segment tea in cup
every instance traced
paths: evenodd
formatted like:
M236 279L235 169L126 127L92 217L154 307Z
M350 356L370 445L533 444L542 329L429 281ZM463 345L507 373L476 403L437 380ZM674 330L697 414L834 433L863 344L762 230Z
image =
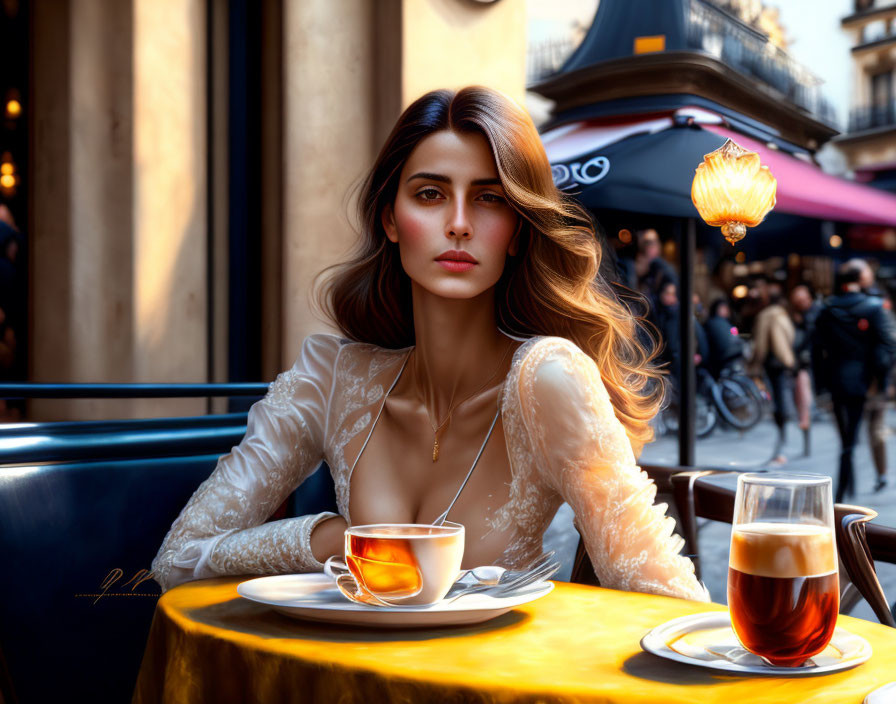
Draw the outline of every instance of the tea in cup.
M345 532L345 559L335 556L326 561L325 572L337 580L349 573L357 587L357 594L351 598L370 603L381 602L398 605L426 605L438 602L447 594L459 575L464 549L465 531L463 525L446 522L441 525L417 524L377 524L349 527Z

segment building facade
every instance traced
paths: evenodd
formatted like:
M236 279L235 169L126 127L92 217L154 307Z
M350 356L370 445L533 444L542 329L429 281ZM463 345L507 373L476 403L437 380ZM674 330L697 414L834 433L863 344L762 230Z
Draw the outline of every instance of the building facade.
M848 131L836 140L837 145L847 158L850 169L854 171L857 179L896 193L896 3L891 0L854 0L854 12L841 20L842 28L852 36L853 87L852 102Z

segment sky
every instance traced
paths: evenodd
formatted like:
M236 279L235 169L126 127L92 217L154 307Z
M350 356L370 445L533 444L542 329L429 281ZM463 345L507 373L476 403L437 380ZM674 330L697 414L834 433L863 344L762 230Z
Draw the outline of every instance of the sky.
M779 7L780 21L786 30L786 35L791 42L788 51L792 57L807 67L824 81L821 92L833 103L838 115L840 129L844 129L847 121L852 87L852 63L850 51L852 44L851 36L840 27L840 20L852 12L853 0L778 0L766 4Z

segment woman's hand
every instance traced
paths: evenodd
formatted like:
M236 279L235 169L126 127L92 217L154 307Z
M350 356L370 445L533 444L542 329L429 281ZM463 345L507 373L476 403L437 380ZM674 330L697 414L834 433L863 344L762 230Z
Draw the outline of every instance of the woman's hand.
M344 554L344 532L348 524L342 516L335 516L319 523L312 532L310 538L310 545L314 558L323 564L330 556Z

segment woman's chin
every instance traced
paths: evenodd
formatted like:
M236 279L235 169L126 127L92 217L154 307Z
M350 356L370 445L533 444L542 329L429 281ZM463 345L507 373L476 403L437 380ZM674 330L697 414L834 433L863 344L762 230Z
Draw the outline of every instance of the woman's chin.
M427 297L457 301L466 300L483 299L483 304L487 303L488 296L486 294L490 293L494 287L486 287L470 285L468 282L454 281L450 282L441 282L435 285L422 286L422 293Z

